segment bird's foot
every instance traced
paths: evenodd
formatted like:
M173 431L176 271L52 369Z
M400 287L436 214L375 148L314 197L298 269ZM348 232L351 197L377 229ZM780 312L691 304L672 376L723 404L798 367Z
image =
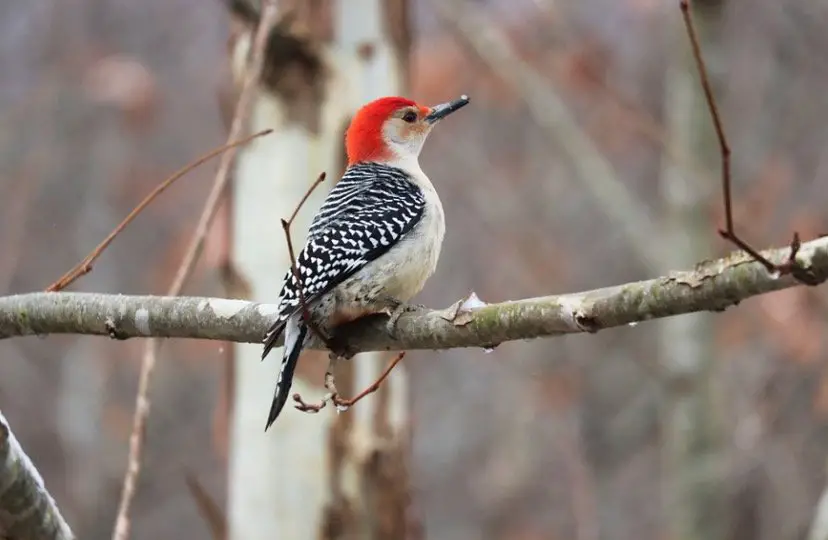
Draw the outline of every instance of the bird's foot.
M330 354L343 359L348 360L357 354L357 353L348 341L346 335L334 332L328 339L326 344L330 352Z
M389 319L386 324L386 330L390 336L395 337L396 333L396 326L399 319L404 313L414 312L424 308L424 306L417 304L410 304L402 302L398 300L389 298L383 301L387 304L386 305L382 312L388 315Z

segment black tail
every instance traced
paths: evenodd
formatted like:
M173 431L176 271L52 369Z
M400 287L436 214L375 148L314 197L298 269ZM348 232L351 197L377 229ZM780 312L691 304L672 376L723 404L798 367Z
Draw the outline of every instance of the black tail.
M263 361L275 345L286 325L286 321L277 321L270 327L263 340L264 346L261 358Z
M305 338L307 334L307 326L300 322L297 329L298 335L294 336L292 334L291 322L288 322L285 337L285 345L284 354L278 377L275 391L265 430L266 431L272 425L279 415L287 401L289 391L292 385L292 381L300 353L304 344Z

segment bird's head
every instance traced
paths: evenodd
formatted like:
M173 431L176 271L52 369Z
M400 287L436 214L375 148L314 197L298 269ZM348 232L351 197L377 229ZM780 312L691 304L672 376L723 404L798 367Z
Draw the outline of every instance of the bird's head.
M346 147L349 165L366 161L389 162L402 162L417 159L424 143L433 126L441 119L469 103L469 98L465 95L456 100L431 107L424 106L403 97L384 97L368 103L359 110L352 120L346 134Z

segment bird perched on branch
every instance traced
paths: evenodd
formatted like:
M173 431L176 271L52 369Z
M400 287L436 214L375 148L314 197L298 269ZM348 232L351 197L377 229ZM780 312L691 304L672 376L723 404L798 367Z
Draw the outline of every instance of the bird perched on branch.
M328 335L338 326L370 314L388 313L393 323L405 307L405 303L418 293L435 270L445 231L444 211L436 190L419 165L418 158L427 136L440 120L469 103L468 96L430 108L401 97L383 97L367 104L356 113L346 133L347 170L329 194L310 225L305 245L296 257L295 272L288 269L278 303L278 317L265 336L262 358L266 357L284 331L284 354L266 427L270 427L286 403L300 352L310 337L303 304L310 319L312 329Z

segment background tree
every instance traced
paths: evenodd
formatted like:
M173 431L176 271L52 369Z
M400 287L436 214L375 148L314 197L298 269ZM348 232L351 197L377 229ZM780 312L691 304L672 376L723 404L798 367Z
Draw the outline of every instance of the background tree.
M808 533L825 480L825 289L802 287L762 296L727 312L526 343L505 343L488 355L477 349L410 353L406 358L412 450L407 472L413 504L407 515L434 538L724 538L795 539ZM469 92L475 103L432 136L422 164L436 180L449 215L445 255L420 302L441 308L473 290L488 302L575 291L649 278L731 250L715 233L723 223L716 158L707 117L683 92L697 94L677 5L642 2L410 1L411 39L406 93L426 103ZM8 82L0 87L0 290L11 293L41 290L84 255L166 174L223 141L226 131L214 91L229 79L226 36L245 31L221 4L150 0L137 7L121 0L77 0L48 7L11 2L0 19L0 61ZM717 4L707 24L697 1L697 21L731 145L736 226L756 245L785 245L794 229L808 240L824 232L824 100L828 14L818 1L730 0ZM0 341L0 407L80 538L107 538L123 477L142 343L67 336ZM241 376L227 369L230 346L214 341L173 340L164 345L155 383L142 472L132 513L132 537L204 537L233 514L232 421L241 414ZM213 171L203 167L179 182L127 228L75 289L116 293L158 293L166 290L192 235ZM229 204L184 294L265 297L243 256ZM303 2L291 30L325 51L345 49L346 30L360 36L377 26L361 3L343 11L339 2ZM307 416L288 411L302 433L318 430L320 460L332 415ZM262 250L282 250L280 228L263 227ZM693 385L672 376L687 358ZM305 161L304 187L322 170ZM397 36L381 26L383 39L397 47ZM326 513L310 509L319 532ZM384 54L367 47L358 49L375 61ZM369 95L348 95L346 110ZM310 360L305 381L320 380ZM253 145L238 163L255 162ZM339 418L362 421L358 408ZM251 360L262 374L276 368ZM685 494L698 504L676 506ZM383 401L372 397L365 412ZM267 286L278 287L279 270Z

